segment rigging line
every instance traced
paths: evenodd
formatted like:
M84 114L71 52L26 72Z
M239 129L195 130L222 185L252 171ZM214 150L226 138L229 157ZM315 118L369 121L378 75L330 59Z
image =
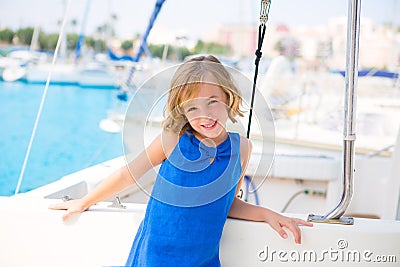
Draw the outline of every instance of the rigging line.
M256 57L255 62L255 70L254 75L252 92L251 99L249 114L248 125L246 137L250 139L250 133L253 111L254 103L256 88L256 83L258 74L259 64L262 54L261 49L262 51L262 45L264 40L266 28L266 23L268 20L269 13L271 2L271 0L261 0L260 18L260 22L258 30L258 44L257 49L255 53Z
M63 37L65 27L69 12L72 0L68 0L62 24L60 30L58 39L53 57L50 70L49 71L46 82L37 114L33 129L31 135L30 139L23 163L14 195L18 195L20 188L26 168L27 164L30 154L34 138L36 134L38 123L40 119L45 99L47 95L53 69L57 60L58 53L61 45L61 41Z
M262 56L262 52L261 51L264 38L265 34L266 27L264 23L259 26L258 37L258 47L255 53L256 57L255 62L255 70L253 84L251 99L249 114L248 126L247 133L247 138L251 137L250 136L250 132L252 119L254 103L256 88L256 84L258 75L259 63Z

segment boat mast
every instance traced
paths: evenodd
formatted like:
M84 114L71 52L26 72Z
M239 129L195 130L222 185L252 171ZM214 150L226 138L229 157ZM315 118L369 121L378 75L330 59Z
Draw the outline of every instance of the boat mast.
M358 74L358 58L359 44L361 0L349 0L348 11L347 45L346 56L346 69L345 82L346 87L344 103L344 133L343 146L343 189L341 199L338 205L324 216L321 216L310 214L308 220L316 222L339 223L344 224L353 224L354 222L353 218L342 217L350 203L353 195L354 165L355 150L354 147L356 136L355 128L356 124L356 116L355 112L356 106L356 93Z
M82 47L84 43L85 35L85 31L87 23L87 19L89 12L91 4L91 0L87 0L84 12L83 21L82 23L80 32L76 46L75 55L75 63L76 65L81 57L82 49Z
M157 0L152 14L150 18L149 23L147 27L145 32L142 37L139 49L133 60L134 62L138 62L140 58L144 52L149 53L151 53L150 52L147 45L147 39L149 35L151 30L165 0Z
M160 11L165 0L157 0L152 14L151 15L148 25L141 39L140 45L139 49L137 53L132 59L133 62L139 62L140 59L143 53L148 53L146 54L151 55L147 45L147 39L150 33L156 19ZM132 66L129 71L128 76L124 84L120 85L122 86L122 91L124 91L120 94L119 98L124 99L126 99L126 91L128 91L129 86L131 83L133 75L135 70L135 66Z

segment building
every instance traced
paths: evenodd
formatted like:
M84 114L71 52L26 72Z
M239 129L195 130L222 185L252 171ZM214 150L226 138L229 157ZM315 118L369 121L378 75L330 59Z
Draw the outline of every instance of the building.
M331 18L327 25L307 26L298 26L290 29L283 25L267 25L267 29L263 46L263 56L274 58L283 52L278 50L279 45L290 45L296 47L296 51L289 52L296 57L298 68L318 68L341 69L345 68L346 60L347 18ZM394 30L391 26L374 24L369 18L362 18L361 23L359 55L359 64L360 68L374 68L395 69L400 67L400 32ZM205 41L216 42L225 45L230 45L236 57L253 56L257 46L258 25L223 25L208 33L204 38Z

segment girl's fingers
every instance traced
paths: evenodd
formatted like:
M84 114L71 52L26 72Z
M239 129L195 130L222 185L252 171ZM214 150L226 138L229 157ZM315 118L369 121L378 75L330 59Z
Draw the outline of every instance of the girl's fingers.
M313 225L313 223L307 221L301 220L303 219L293 218L294 221L299 225L308 226L312 227Z
M301 244L301 231L299 227L299 225L308 226L312 226L314 225L310 222L305 221L297 218L291 218L285 226L293 233L295 241L297 244Z
M50 209L57 210L63 210L67 209L67 208L64 202L63 203L59 203L51 204L47 207Z
M286 232L281 226L279 223L273 223L269 225L283 238L286 239L288 236Z
M79 203L73 200L71 201L70 201L59 203L52 204L48 206L49 209L58 210L66 210L66 211L63 215L62 219L65 221L69 219L72 216L77 213L83 212L85 210L80 206L76 204L80 204Z
M301 244L301 233L300 229L297 224L294 220L290 220L285 226L293 233L295 241L297 244Z
M270 226L283 238L286 239L288 236L286 232L283 228L284 227L288 228L292 233L294 237L294 239L297 244L301 244L301 231L299 225L308 226L312 226L314 225L310 222L305 221L297 218L280 218L282 219L272 222L270 222Z
M63 217L63 221L65 221L69 219L74 213L75 213L77 212L72 212L68 210L66 210L68 211L64 213Z

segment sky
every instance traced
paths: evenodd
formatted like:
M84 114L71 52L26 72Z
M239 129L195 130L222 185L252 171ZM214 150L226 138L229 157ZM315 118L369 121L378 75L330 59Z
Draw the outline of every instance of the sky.
M111 14L115 14L117 18L115 25L117 37L128 38L145 31L156 0L150 0L5 0L0 0L0 27L6 27L14 29L38 25L47 33L59 32L59 22L64 16L65 8L70 1L69 20L75 19L79 24L74 28L69 24L68 32L81 32L86 3L86 1L90 1L89 9L86 26L83 31L89 35L95 31L97 27L110 21ZM185 34L191 38L200 38L217 25L240 23L257 25L259 21L260 0L166 0L156 21L155 28L166 29L172 32ZM272 0L268 25L284 24L288 26L326 24L330 18L347 16L348 0ZM395 21L395 25L400 25L400 0L362 0L361 11L362 18L368 18L377 23L382 23Z

